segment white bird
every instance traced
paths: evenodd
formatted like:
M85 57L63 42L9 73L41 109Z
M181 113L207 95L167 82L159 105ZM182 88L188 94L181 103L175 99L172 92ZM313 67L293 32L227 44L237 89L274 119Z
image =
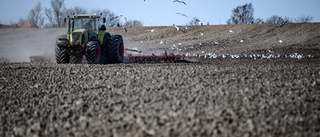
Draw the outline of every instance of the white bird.
M200 35L204 36L208 36L208 35L202 32L200 32Z
M202 22L198 19L194 20L200 24L198 25L202 25L203 27L203 22Z
M126 17L122 15L118 16L115 16L111 18L110 17L110 21L114 19L121 18L123 18L127 21Z
M284 41L280 40L279 39L279 43L282 43Z
M186 42L181 42L179 43L177 44L179 45L181 45Z
M147 30L145 31L153 32L157 29L155 28L156 29Z
M230 30L229 31L230 33L234 33L234 31Z
M219 45L220 43L216 41L212 41L215 45Z
M179 27L174 24L173 23L174 27L178 30L176 31L181 31L185 33L185 31L181 30Z
M123 26L122 26L126 33L127 33L127 29Z
M182 16L184 16L188 18L188 16L184 14L180 13L175 13L178 14Z
M281 28L289 22L287 21L286 21L279 27Z
M241 43L245 41L241 40L240 40Z
M270 53L273 53L273 51L269 49L266 50Z
M175 2L182 3L186 5L187 4L183 1L176 0L172 1Z
M188 30L193 30L193 28L188 26L186 26L185 29Z
M165 44L165 42L161 41L160 40L160 44Z

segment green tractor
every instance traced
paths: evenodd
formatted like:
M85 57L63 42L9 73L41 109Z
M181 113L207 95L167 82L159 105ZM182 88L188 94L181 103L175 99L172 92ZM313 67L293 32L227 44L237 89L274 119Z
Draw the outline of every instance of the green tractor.
M57 37L55 46L55 55L57 64L70 63L81 63L85 59L88 64L103 64L118 63L122 63L124 58L124 45L123 40L121 35L111 35L107 32L105 32L106 29L104 25L100 25L100 22L106 23L106 19L101 17L102 14L98 15L75 15L73 13L72 17L68 17L64 19L65 24L67 22L68 30L67 34L63 34Z

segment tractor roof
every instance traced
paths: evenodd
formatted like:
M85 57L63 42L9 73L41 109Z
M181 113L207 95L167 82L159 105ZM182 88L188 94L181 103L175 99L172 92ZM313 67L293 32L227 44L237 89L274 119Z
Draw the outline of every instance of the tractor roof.
M100 16L95 14L82 14L78 15L73 15L74 18L100 18Z

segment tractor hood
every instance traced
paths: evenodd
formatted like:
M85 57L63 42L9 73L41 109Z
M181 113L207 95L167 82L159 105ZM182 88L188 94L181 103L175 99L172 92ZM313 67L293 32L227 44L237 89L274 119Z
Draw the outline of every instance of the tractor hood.
M70 40L71 44L76 44L76 45L80 44L80 45L84 44L86 39L85 34L86 30L84 29L80 29L73 31L70 35Z

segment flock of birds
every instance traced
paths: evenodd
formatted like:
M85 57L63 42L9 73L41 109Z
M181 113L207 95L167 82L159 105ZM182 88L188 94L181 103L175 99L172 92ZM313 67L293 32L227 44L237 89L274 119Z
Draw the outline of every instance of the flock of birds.
M191 55L190 53L187 53L186 56L190 56L202 58L245 58L262 59L281 58L295 58L299 59L304 58L313 58L313 56L311 55L305 55L296 53L288 55L279 55L281 54L274 55L272 50L267 50L270 54L267 55L263 54L248 54L250 55L244 54L227 54L225 55L223 54L207 53L203 55L195 54L195 53ZM177 50L179 51L191 49L195 48L192 46L185 47L181 44L185 42L179 42L178 45L174 45L170 48L173 50ZM181 29L177 25L173 24L173 25L177 31L182 31L180 32L186 33L186 30L189 30L193 30L193 28L189 26L185 26L184 28L185 30ZM126 22L127 20L126 16L121 15L110 18L110 21L114 19L123 18ZM181 3L182 4L187 5L186 2L178 0L174 0L173 2ZM203 26L203 22L198 19L194 20L200 25ZM145 31L149 32L154 32L158 29L156 28L147 30ZM188 16L182 13L175 13L177 14L184 17L188 18ZM211 42L215 45L219 45L221 44L217 41L213 41ZM280 27L281 28L286 25L289 21L285 21ZM208 36L205 32L200 32L201 37L202 36ZM278 39L279 43L283 43L282 39ZM127 33L127 29L123 26L122 26L126 33ZM233 30L227 30L231 33L235 33ZM161 41L160 40L160 44L166 44L165 42ZM240 43L242 43L245 41L241 38ZM240 34L241 34L241 30L236 33ZM203 43L199 43L200 47ZM202 51L203 54L206 51ZM144 0L145 3L146 0ZM260 22L259 19L258 22ZM140 42L143 43L143 41Z
M305 55L297 53L289 54L290 55L285 54L283 55L277 54L277 55L270 53L272 54L225 54L227 55L222 54L208 53L202 56L198 54L193 54L187 53L186 55L190 57L193 56L193 57L204 58L211 58L215 59L220 58L244 58L261 59L268 59L285 58L294 58L298 59L307 58L313 58L313 56L311 55Z

